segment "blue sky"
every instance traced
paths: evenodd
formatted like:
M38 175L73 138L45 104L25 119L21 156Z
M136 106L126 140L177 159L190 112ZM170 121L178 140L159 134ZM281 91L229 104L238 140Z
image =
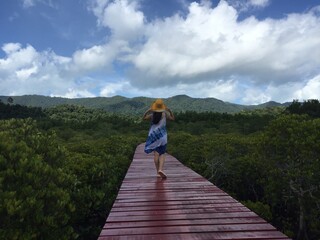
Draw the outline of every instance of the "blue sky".
M245 104L255 104L271 101L285 102L300 99L320 98L320 0L210 0L201 1L179 0L1 0L0 8L0 95L16 95L35 94L66 97L70 98L120 95L128 97L142 96L153 97L169 97L180 94L186 94L192 97L213 97L229 102Z

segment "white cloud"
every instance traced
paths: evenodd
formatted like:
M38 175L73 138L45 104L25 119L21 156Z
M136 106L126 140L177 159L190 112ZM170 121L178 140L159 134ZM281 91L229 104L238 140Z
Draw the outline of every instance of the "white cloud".
M95 95L90 92L86 90L82 90L71 88L69 88L67 92L63 95L52 94L49 96L53 97L57 97L72 98L80 98L95 97Z
M136 38L142 33L144 25L144 14L138 10L138 1L120 0L112 1L99 0L93 5L92 10L98 18L98 23L103 26L111 29L114 38L118 39L127 40L131 40Z
M259 88L256 88L252 87L254 88L249 88L245 90L241 100L245 104L253 105L263 103L272 100L268 93Z
M112 70L112 66L115 61L123 59L123 54L127 54L129 50L126 42L119 40L112 40L108 44L100 45L96 45L90 48L79 50L74 53L72 59L72 65L70 65L70 70L77 73L85 74L96 71L102 71L106 72Z
M299 81L317 73L320 62L320 37L320 18L312 12L301 14L292 14L283 19L278 20L268 19L260 21L253 17L239 21L236 9L229 5L225 1L221 1L214 9L193 2L189 8L189 14L184 18L178 15L151 23L147 27L146 37L147 41L132 59L136 69L134 73L135 83L141 86L159 86L165 84L174 85L179 82L192 83L206 80L211 81L223 79L228 79L232 76L245 77L248 81L267 86L271 83L277 82L281 84L290 81Z
M36 51L31 45L27 45L27 47L26 48L22 48L20 44L16 43L10 43L8 44L4 44L2 48L2 49L6 54L7 58L0 59L0 72L9 74L17 70L24 68L28 68L33 61L39 57L37 52Z
M301 89L298 88L294 94L295 99L305 100L308 99L319 99L320 97L320 74L315 77L307 82Z
M189 8L189 13L186 19L177 15L162 21L160 20L153 23L148 26L147 37L148 40L139 53L133 58L133 62L138 70L148 74L148 77L163 76L171 82L173 77L180 81L178 78L187 78L196 76L201 74L220 70L223 66L233 62L234 58L228 47L231 39L228 39L228 32L233 31L236 27L235 22L237 15L235 10L222 1L217 8L211 9L193 2ZM163 85L164 78L159 79ZM154 81L155 86L158 82Z
M33 74L37 73L38 71L38 67L36 66L31 66L33 67L25 68L21 69L16 71L16 76L17 74L18 79L22 80L26 80L27 79Z
M34 6L36 1L38 0L22 0L23 4L23 7L28 8Z
M76 67L80 70L95 70L104 66L110 63L113 59L115 55L116 51L111 49L110 53L107 47L105 46L93 46L92 48L86 49L76 51L73 56L73 60Z
M272 83L263 89L256 86L252 86L244 91L244 95L241 102L245 104L260 104L268 101L275 100L279 102L291 102L296 99L302 101L308 99L320 99L320 75L304 82L290 82L283 84L278 84L276 85Z
M270 0L226 0L228 3L240 12L246 12L252 10L261 9L266 7L270 4Z
M69 88L75 84L73 77L68 76L67 71L71 59L57 55L53 52L50 51L38 52L30 45L23 47L19 44L11 43L3 45L2 49L6 53L5 57L0 59L0 90L1 94L7 95L40 94L49 95L53 93L65 92Z
M39 3L41 3L51 7L54 7L54 2L51 1L53 0L22 0L22 5L24 8L28 8L36 6Z
M10 53L18 51L21 47L21 44L17 43L6 43L8 44L4 44L2 47L2 49L6 54L10 54Z
M224 99L226 101L235 102L239 97L239 89L240 87L238 82L234 80L226 80L228 81L218 80L220 81L204 82L192 83L190 84L178 83L176 87L173 88L171 87L159 89L156 91L162 92L163 96L161 97L168 97L167 93L170 93L169 96L173 96L179 94L185 94L189 96L198 98L209 97L220 99ZM155 90L153 94L157 93Z
M51 51L40 52L30 45L23 46L18 43L9 43L2 46L5 57L0 59L0 94L20 94L33 93L49 95L73 97L101 95L106 96L120 95L133 96L140 95L166 97L178 94L185 94L195 97L215 97L226 101L253 104L274 100L283 102L298 98L319 98L320 34L320 6L300 14L290 14L281 19L268 18L261 21L253 16L239 20L240 1L232 0L227 1L221 0L217 6L212 6L210 1L194 2L188 5L187 12L148 22L139 4L147 4L147 1L129 0L94 0L90 9L97 18L99 27L108 28L112 32L106 38L104 43L74 52L71 57L60 56ZM271 2L266 0L247 0L246 6L263 8ZM36 1L24 1L30 5ZM110 75L115 76L111 81L101 79L111 79ZM94 78L100 73L99 79ZM122 73L116 73L120 69ZM106 74L105 78L100 76Z
M102 88L100 92L100 96L109 97L117 95L119 95L120 92L128 90L132 87L128 81L121 81L114 83L115 82L106 83L103 88Z
M267 6L269 4L270 0L249 0L249 3L254 6L263 7Z

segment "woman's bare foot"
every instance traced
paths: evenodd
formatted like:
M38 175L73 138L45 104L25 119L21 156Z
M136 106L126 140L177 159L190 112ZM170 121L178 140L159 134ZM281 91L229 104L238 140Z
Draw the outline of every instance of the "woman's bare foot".
M162 171L160 169L158 173L161 177L162 178L164 179L167 178L166 174Z

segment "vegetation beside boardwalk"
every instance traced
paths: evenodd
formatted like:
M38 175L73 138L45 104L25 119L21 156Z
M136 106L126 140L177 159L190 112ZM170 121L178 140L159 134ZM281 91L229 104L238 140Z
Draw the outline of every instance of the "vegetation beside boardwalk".
M102 110L90 109L79 106L63 105L45 109L0 103L0 236L6 239L96 239L99 234L132 158L136 146L145 140L149 124L136 117L108 113ZM233 114L206 112L199 113L193 112L176 113L176 121L168 123L169 141L169 153L239 200L288 235L296 239L320 239L320 233L320 124L319 103L316 99L301 103L295 101L287 108L267 108Z

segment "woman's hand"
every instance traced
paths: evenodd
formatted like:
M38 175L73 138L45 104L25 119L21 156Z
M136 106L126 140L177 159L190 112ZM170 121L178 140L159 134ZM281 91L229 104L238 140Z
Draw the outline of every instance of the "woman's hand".
M143 120L147 120L151 118L151 115L152 111L150 107L144 114L143 116Z
M167 106L165 110L169 113L168 118L168 119L173 120L175 120L175 118L172 111L171 111Z

